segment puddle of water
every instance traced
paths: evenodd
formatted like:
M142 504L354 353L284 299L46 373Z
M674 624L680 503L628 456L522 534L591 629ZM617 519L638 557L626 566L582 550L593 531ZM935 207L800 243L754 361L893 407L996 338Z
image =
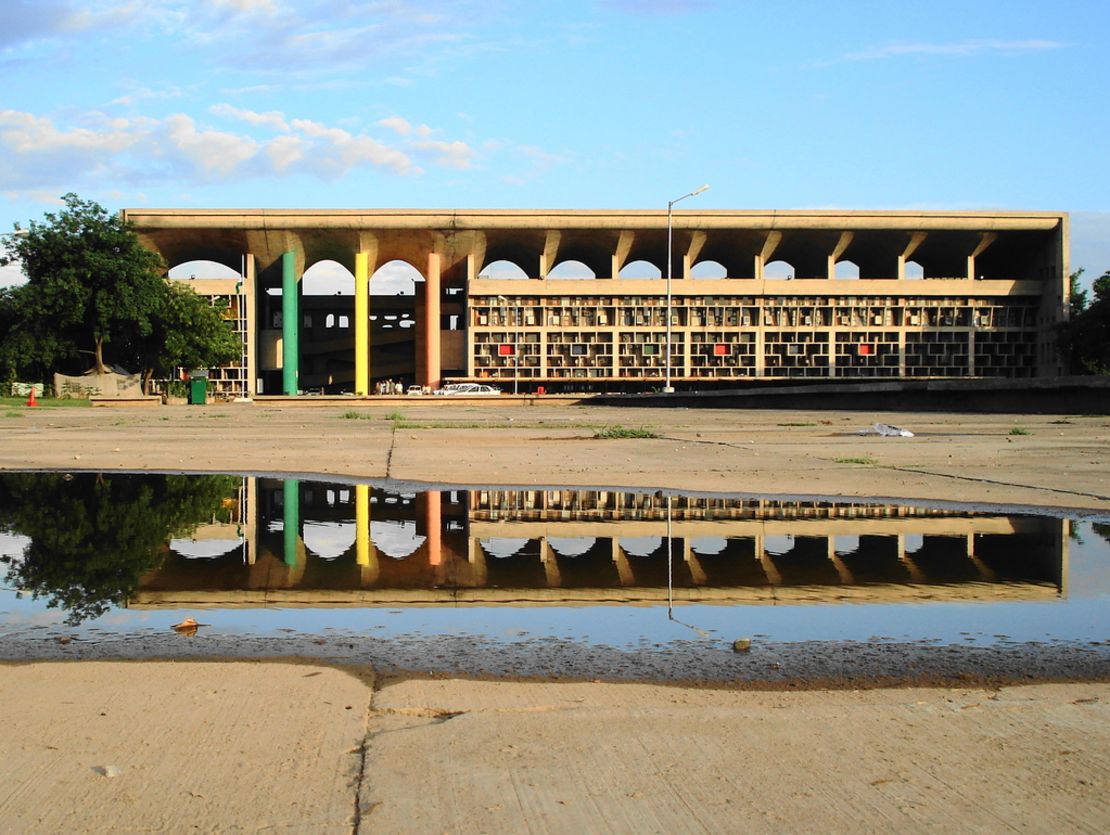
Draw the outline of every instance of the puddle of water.
M29 658L63 642L125 654L320 654L358 658L389 649L413 657L398 668L439 669L429 659L489 650L463 670L477 671L506 649L567 657L558 662L567 670L594 651L636 655L648 667L676 652L729 651L735 637L751 637L757 647L820 643L990 649L1067 644L1104 656L1110 631L1110 525L1029 514L983 513L898 505L694 496L578 489L516 490L488 488L413 492L386 485L347 484L235 476L13 473L0 475L0 553L6 588L0 595L0 656ZM188 616L203 624L192 641L168 629Z

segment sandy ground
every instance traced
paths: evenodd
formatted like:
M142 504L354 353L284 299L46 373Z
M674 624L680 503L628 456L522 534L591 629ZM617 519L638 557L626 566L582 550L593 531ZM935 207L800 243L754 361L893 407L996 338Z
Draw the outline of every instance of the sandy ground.
M697 690L645 685L435 681L387 681L376 693L362 680L335 669L266 663L79 663L0 666L0 830L21 832L275 829L293 831L743 831L1106 830L1110 827L1110 684L1041 684L997 690L923 689L786 692ZM1110 417L702 411L397 402L324 408L248 406L12 410L0 422L0 468L125 469L310 473L434 482L661 487L714 492L881 497L1081 509L1102 519L1110 513ZM595 428L607 425L647 427L662 438L596 441ZM876 421L909 427L916 438L894 439L853 434Z
M276 663L59 663L0 668L0 827L10 832L251 831L329 832L601 832L960 831L1103 832L1110 818L1110 684L1050 685L983 690L814 691L802 693L738 692L611 684L532 684L415 680L388 682L375 691L368 680L335 669Z

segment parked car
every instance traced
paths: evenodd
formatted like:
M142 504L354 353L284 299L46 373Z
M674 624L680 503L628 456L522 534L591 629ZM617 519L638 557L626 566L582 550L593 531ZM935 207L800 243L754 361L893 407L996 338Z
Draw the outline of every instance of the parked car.
M438 396L476 396L499 395L502 393L500 389L489 385L473 383L452 383L434 391L434 394Z
M405 393L410 396L421 396L425 394L425 388L420 385L410 385Z

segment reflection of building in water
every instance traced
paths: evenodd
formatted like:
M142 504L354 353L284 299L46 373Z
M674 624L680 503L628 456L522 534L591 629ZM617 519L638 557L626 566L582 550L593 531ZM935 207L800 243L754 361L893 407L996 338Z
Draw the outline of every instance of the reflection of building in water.
M734 499L588 490L502 490L395 492L369 486L247 478L237 503L247 516L226 526L207 526L192 540L174 540L163 566L144 577L135 605L415 605L447 602L536 604L543 603L660 602L671 587L676 601L727 602L869 601L1051 598L1065 591L1068 530L1067 521L1031 516L984 515L895 505Z

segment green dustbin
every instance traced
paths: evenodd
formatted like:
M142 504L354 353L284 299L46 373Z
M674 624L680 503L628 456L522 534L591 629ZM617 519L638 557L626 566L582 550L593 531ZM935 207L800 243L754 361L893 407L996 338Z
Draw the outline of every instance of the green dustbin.
M203 405L206 403L207 391L207 374L202 376L194 374L190 376L189 385L189 392L188 403L191 405Z

